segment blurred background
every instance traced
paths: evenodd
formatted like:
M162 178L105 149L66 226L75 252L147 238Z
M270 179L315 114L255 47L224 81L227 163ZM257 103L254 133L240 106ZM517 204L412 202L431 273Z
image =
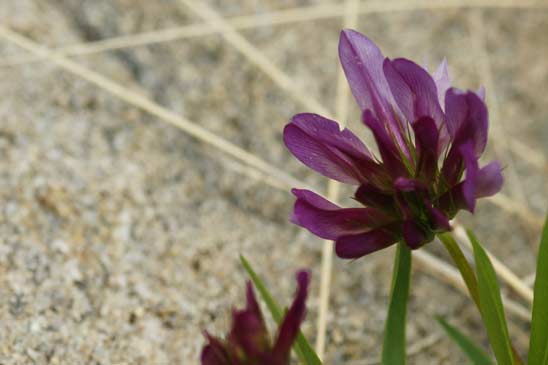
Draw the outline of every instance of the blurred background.
M486 160L497 158L504 163L506 183L502 194L479 203L475 218L462 213L460 221L475 229L485 245L516 275L521 292L503 283L503 290L513 309L507 313L518 352L526 353L529 331L527 285L531 284L540 229L547 206L548 98L548 1L463 1L193 0L1 0L0 9L0 363L4 364L197 364L204 328L218 335L228 330L231 307L242 305L246 277L237 258L245 253L282 303L289 304L294 290L294 271L307 266L313 272L313 283L304 331L313 344L321 335L318 329L320 283L330 279L330 299L326 325L326 364L378 364L394 251L390 249L350 263L334 258L332 275L321 275L322 241L287 222L293 202L289 187L310 185L320 192L326 192L328 181L299 164L284 148L281 138L282 127L295 112L308 111L343 117L351 129L371 143L345 83L341 83L337 47L340 29L351 25L374 40L388 57L406 57L434 68L446 56L454 85L464 88L486 87L491 120L490 141ZM429 255L415 260L409 311L408 339L410 364L458 364L464 361L455 346L444 336L433 317L439 314L487 345L476 309L458 286L441 245L434 242L421 251ZM337 197L341 204L351 204L351 192L343 187Z

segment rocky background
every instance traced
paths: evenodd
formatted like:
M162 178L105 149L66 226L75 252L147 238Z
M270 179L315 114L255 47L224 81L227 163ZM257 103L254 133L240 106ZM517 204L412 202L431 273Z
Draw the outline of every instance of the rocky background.
M304 331L314 341L320 276L321 241L287 222L293 199L285 189L276 189L225 154L43 59L31 62L27 52L0 37L0 364L127 364L164 365L197 363L204 328L219 334L227 330L231 306L242 304L246 277L237 259L240 252L247 256L283 303L289 303L294 289L293 274L297 268L308 267L314 272L309 314ZM498 156L507 167L508 177L504 192L538 218L546 211L548 132L548 10L545 2L515 10L490 0L488 8L447 6L387 11L409 2L369 2L377 11L359 16L358 29L374 39L389 57L405 56L434 66L445 56L456 84L464 89L487 85L493 135L486 160ZM296 162L282 146L281 130L295 112L308 111L219 35L214 34L73 57L74 61L158 103L323 190L327 181ZM55 48L203 22L193 11L176 0L4 0L0 2L0 23L44 46ZM374 364L379 355L394 251L387 250L354 262L334 260L326 364ZM244 30L240 33L286 73L300 89L332 111L335 107L338 34L343 24L340 16ZM469 299L436 276L415 265L409 314L408 343L421 350L411 355L409 364L459 364L465 361L432 318L440 314L487 345L477 314ZM521 277L532 274L540 227L511 207L481 201L475 219L463 218L496 255ZM344 3L316 0L207 0L208 4L225 17L269 13L288 8ZM510 314L511 329L519 351L526 353L528 323ZM356 108L351 108L349 125L367 139ZM433 244L426 249L446 259L441 248ZM350 191L342 190L341 201L349 201Z

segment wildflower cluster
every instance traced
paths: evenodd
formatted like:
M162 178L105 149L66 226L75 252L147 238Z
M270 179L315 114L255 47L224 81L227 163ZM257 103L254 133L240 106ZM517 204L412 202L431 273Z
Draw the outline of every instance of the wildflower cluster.
M303 189L291 190L297 198L290 220L321 238L335 241L335 251L340 258L356 259L401 241L397 254L393 288L399 288L391 301L387 320L396 330L386 330L382 364L405 363L405 319L405 315L411 267L410 249L416 249L433 240L435 235L451 230L450 220L461 210L474 211L477 199L495 194L501 189L503 181L500 163L493 161L480 168L479 160L486 147L488 127L488 112L484 101L485 90L464 91L451 87L446 62L442 62L433 74L410 60L385 58L377 46L365 36L353 30L343 30L340 37L339 57L352 92L361 110L361 119L376 141L375 154L350 130L341 128L337 122L316 114L306 113L295 115L284 129L283 138L288 150L301 162L325 176L355 187L353 197L361 207L342 208L311 191ZM205 333L208 342L202 350L201 365L289 365L290 351L304 317L309 275L306 271L297 274L298 288L294 300L272 341L251 284L247 285L247 304L245 310L234 310L232 318L232 328L224 340ZM471 234L478 271L476 275L453 239L441 235L442 240L457 257L455 261L482 315L492 310L499 314L504 313L495 285L491 285L496 279L486 254ZM306 355L299 343L298 348L306 365L316 365L322 363L310 348ZM510 346L502 349L494 348L497 359L515 357ZM503 325L490 335L492 343L501 343L499 337L507 335ZM539 341L540 345L532 347L533 355L548 357L541 347L545 342ZM536 314L544 327L548 329L548 314ZM498 325L505 324L504 318L496 318ZM494 319L488 316L483 319L486 324ZM545 248L548 253L548 227ZM547 307L544 301L535 307ZM487 328L496 328L491 322Z
M495 160L480 169L478 161L487 144L488 115L483 92L462 91L451 87L445 60L431 76L427 70L409 60L402 58L392 60L384 57L378 47L364 35L352 30L344 30L341 34L339 46L340 60L354 96L362 112L362 120L374 136L380 157L376 157L357 136L347 129L341 130L336 122L316 114L307 113L295 115L284 130L284 141L287 147L301 162L325 176L357 187L353 198L365 207L359 208L341 208L311 191L293 188L293 193L297 198L291 220L320 237L336 241L336 254L343 258L358 258L402 240L413 250L431 241L436 233L451 230L449 222L461 208L473 212L477 199L495 194L502 186L501 166Z

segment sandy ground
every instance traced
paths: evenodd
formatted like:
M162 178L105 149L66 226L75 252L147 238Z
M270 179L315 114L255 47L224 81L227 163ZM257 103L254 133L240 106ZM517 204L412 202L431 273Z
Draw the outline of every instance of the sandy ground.
M304 266L313 269L313 284L305 333L313 341L317 314L321 241L286 222L292 203L292 195L242 173L242 167L224 154L48 62L41 62L0 68L0 364L195 364L203 341L201 334L203 328L219 334L227 329L230 307L242 303L245 275L238 262L239 253L245 254L264 276L273 292L287 303L294 289L293 273ZM548 103L546 91L548 83L548 10L451 9L362 14L358 28L379 43L387 55L429 60L432 66L446 56L457 86L473 88L489 81L484 66L492 68L495 89L488 90L493 132L487 158L498 156L509 170L516 168L518 179L510 180L503 191L540 217L546 208L547 170L508 152L508 140L518 140L544 157L548 151ZM149 98L315 186L324 188L327 181L298 164L281 145L281 130L291 114L305 110L218 35L212 35L73 58L77 62ZM175 0L5 0L0 2L0 22L41 44L54 47L200 22L196 15ZM335 261L326 364L363 364L379 355L394 250L388 250L354 262ZM310 96L334 110L338 64L336 54L340 18L242 30L242 34L290 76ZM477 315L469 300L444 282L416 267L409 312L408 343L434 338L431 344L410 358L409 364L461 364L464 360L435 324L433 317L440 314L486 343ZM486 201L480 203L476 220L463 216L490 249L522 277L532 272L539 227L520 219L518 215ZM259 13L323 2L288 0L206 1L225 16ZM510 316L511 327L519 352L526 353L528 323ZM26 52L0 38L0 62L28 56ZM486 32L487 64L474 49L478 28L471 20L475 15ZM355 107L349 125L366 138ZM426 249L443 256L442 248L431 245ZM349 191L343 189L342 202L348 201Z

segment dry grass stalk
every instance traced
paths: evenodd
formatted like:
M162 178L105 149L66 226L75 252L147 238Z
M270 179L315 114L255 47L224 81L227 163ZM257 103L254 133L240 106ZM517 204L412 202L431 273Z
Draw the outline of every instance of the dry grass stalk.
M329 117L332 114L320 103L308 96L308 93L299 90L289 76L281 70L256 47L243 37L240 33L212 8L202 2L198 2L191 0L178 0L192 10L207 22L213 28L217 29L226 41L245 56L249 61L260 69L268 76L282 89L289 95L308 109Z
M327 318L329 309L330 287L332 270L333 252L333 242L328 240L324 240L322 250L321 277L319 299L319 310L317 326L316 351L320 358L324 357L327 327ZM336 117L340 124L342 129L345 127L348 116L349 88L342 67L339 67L337 81L336 106ZM358 17L358 10L359 1L355 0L346 0L344 6L344 12L343 28L356 28ZM327 199L335 203L338 199L340 184L333 180L329 180L327 190Z

